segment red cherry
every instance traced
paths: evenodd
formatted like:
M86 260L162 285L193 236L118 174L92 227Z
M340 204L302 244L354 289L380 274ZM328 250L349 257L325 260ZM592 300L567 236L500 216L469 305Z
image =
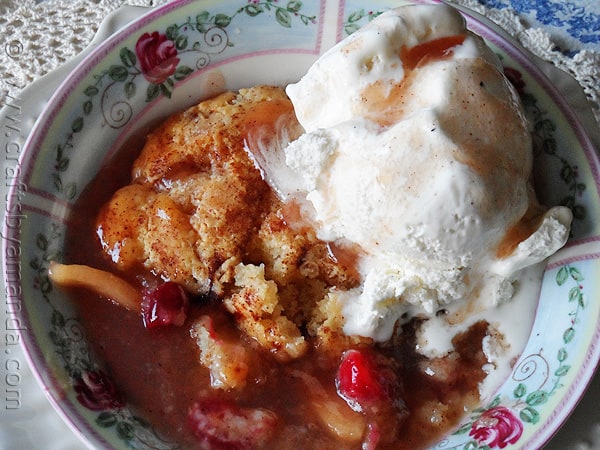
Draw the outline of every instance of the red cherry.
M348 350L343 354L336 378L336 386L339 397L340 395L354 411L361 412L371 408L371 406L387 399L388 397L385 385L379 373L379 369L373 359L368 353L357 350Z
M187 294L183 288L178 284L174 282L166 282L144 295L142 302L142 316L144 324L146 328L154 328L167 325L172 325L181 326L185 322L189 305L189 299Z

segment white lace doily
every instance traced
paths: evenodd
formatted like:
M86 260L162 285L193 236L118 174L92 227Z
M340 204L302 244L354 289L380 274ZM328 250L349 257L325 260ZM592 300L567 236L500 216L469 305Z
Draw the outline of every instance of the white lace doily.
M100 24L106 15L124 5L147 6L156 6L167 2L167 0L49 0L42 1L27 0L0 0L0 105L4 104L8 96L14 97L30 83L63 64L83 50L93 38Z

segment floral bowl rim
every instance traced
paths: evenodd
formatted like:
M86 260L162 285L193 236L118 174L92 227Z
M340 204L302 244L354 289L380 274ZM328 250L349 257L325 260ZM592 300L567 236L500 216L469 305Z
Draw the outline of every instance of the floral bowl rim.
M41 320L51 332L73 326L67 333L71 341L82 343L81 331L68 315L73 311L48 287L44 262L60 251L60 226L77 191L66 175L88 178L96 166L65 156L80 136L91 126L85 122L99 107L95 102L124 94L102 91L102 83L90 90L89 77L104 78L111 86L119 85L126 97L145 96L142 107L122 124L119 121L126 112L116 109L115 123L112 116L102 118L101 127L109 127L114 137L111 145L115 148L139 128L157 120L152 111L171 103L172 112L196 101L189 88L213 70L251 58L243 52L219 60L218 53L206 65L196 60L196 67L182 62L182 57L175 66L165 65L162 71L149 74L140 58L146 35L146 47L158 52L156 45L171 41L177 57L185 52L204 52L200 44L185 42L185 23L178 30L169 29L167 22L173 16L185 21L181 12L197 5L202 12L211 11L208 16L197 14L195 23L188 17L188 27L200 24L198 16L209 21L206 24L231 32L226 43L233 42L244 31L242 25L232 30L235 13L211 12L237 4L247 23L270 16L271 27L297 31L303 27L315 26L313 40L292 51L286 48L253 51L253 58L283 57L288 52L303 60L304 65L334 42L377 14L374 4L384 9L405 2L290 1L282 4L274 0L214 2L210 1L176 0L147 13L93 49L63 82L38 120L26 143L19 165L24 169L21 179L27 184L27 196L16 183L8 197L7 212L17 207L42 218L29 224L25 218L16 228L4 223L3 255L11 251L10 239L20 240L27 235L32 247L25 249L18 262L32 273L17 281L23 293L16 296L24 307L18 316L26 325L21 334L31 366L39 381L46 388L54 407L85 442L117 448L152 436L154 448L171 448L113 395L103 404L88 391L98 384L111 388L105 373L90 358L93 370L71 367L59 357L47 355L56 351L37 331ZM565 248L549 260L541 295L563 303L560 310L569 320L557 341L552 343L555 355L550 356L538 341L527 347L524 356L516 365L510 390L500 388L494 398L473 413L435 448L535 448L546 442L561 425L582 395L600 360L600 314L593 274L600 269L600 230L592 219L600 209L598 159L590 137L564 98L532 61L531 56L511 41L510 37L475 13L463 10L471 29L480 34L504 56L514 82L528 100L545 157L563 182L561 196L579 216L581 224ZM33 310L24 293L45 298L47 309L43 312ZM321 19L331 8L337 12L334 34L329 33L331 18L326 26ZM536 380L536 385L526 382L539 375L538 368L545 369L543 382ZM560 151L570 145L576 148L577 155L564 155ZM227 82L233 88L242 87L235 77ZM10 270L10 258L2 259L6 274ZM283 77L292 82L295 65ZM495 429L483 426L491 420L498 424ZM73 99L83 99L75 112ZM439 3L437 0L417 0L416 3ZM65 138L58 143L52 136L58 135ZM209 79L201 85L208 91ZM146 88L140 95L138 83ZM137 37L136 46L127 44ZM544 320L553 319L555 315L543 316ZM75 347L85 355L85 347ZM10 279L8 286L17 287ZM230 49L219 47L221 53ZM76 89L87 86L82 93Z

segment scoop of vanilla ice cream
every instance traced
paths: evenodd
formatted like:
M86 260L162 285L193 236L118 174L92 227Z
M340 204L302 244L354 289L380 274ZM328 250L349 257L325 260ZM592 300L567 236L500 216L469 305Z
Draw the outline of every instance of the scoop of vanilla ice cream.
M459 12L445 5L413 5L388 11L322 55L299 82L286 88L305 133L285 149L286 163L301 179L302 188L313 207L319 235L324 240L348 242L360 248L361 287L345 295L345 332L387 341L400 317L433 316L440 308L461 309L482 291L496 293L492 304L500 303L512 295L511 281L518 270L544 259L567 242L572 214L567 208L557 207L547 211L538 205L531 187L532 154L530 133L517 96L502 72L497 58L479 37L468 31Z
M294 103L297 117L307 132L330 127L354 118L364 116L366 111L372 112L384 109L400 110L406 106L396 101L392 91L398 88L410 71L402 60L403 49L418 49L421 44L447 38L464 37L462 44L452 49L454 59L480 57L500 68L500 64L495 55L482 40L465 29L464 19L453 8L443 5L413 5L386 12L324 53L311 67L299 83L289 85L286 90ZM403 99L414 103L411 109L421 109L427 106L428 100L423 95L430 99L445 95L442 85L434 84L419 92L419 96ZM426 82L419 82L422 88ZM429 50L421 47L422 52ZM436 49L430 49L433 54Z

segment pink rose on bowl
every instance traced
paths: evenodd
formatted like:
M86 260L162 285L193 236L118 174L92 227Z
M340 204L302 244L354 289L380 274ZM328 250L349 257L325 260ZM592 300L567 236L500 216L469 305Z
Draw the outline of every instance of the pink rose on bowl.
M156 32L150 33L144 33L138 40L135 47L135 53L140 63L142 72L144 76L150 83L157 84L161 84L170 76L174 73L180 60L177 56L178 53L173 41L169 40L166 35Z
M523 431L523 426L520 420L516 418L512 412L507 408L499 406L485 411L473 424L469 435L473 437L480 444L486 445L492 448L503 448L510 444L516 443L521 436Z
M74 387L79 402L88 409L96 411L114 409L124 406L123 400L111 378L104 372L100 370L96 371L87 371L78 379Z

